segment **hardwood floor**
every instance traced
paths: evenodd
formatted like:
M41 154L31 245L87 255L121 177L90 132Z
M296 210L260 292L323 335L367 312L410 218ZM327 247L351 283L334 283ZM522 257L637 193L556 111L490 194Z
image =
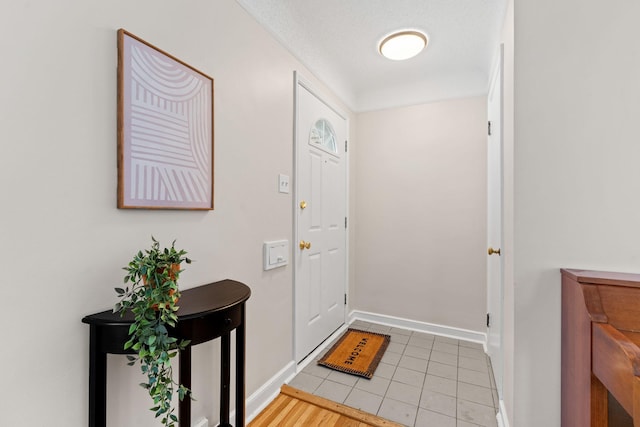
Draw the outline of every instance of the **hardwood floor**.
M379 417L296 389L287 385L283 385L279 396L251 422L247 427L269 427L273 426L286 427L302 426L307 427L317 426L328 427L401 427L402 425Z

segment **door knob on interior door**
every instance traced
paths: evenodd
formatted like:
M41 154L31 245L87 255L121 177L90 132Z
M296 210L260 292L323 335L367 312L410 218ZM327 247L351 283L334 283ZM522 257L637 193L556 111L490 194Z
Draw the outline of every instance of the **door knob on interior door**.
M303 240L301 240L299 244L300 249L302 250L306 249L310 249L311 248L311 244L310 242L306 242Z
M488 251L488 255L491 255L496 254L500 256L501 254L501 250L500 248L496 249L494 249L491 247L489 247L487 253Z
M301 209L305 209L307 206L307 205L306 201L302 200L304 201L301 201L299 205Z

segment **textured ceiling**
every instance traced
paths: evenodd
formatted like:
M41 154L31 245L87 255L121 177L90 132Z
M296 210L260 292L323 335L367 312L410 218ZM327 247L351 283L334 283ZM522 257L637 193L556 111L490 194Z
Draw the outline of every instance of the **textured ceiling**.
M236 0L354 111L364 111L408 105L458 97L486 94L491 65L498 46L499 34L507 0ZM391 61L380 56L377 51L377 44L383 37L398 29L419 29L430 37L427 49L414 58L401 62Z

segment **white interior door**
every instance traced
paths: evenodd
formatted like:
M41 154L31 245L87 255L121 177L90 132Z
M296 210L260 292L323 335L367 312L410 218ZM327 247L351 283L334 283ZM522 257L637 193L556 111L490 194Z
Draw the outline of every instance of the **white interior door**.
M296 173L294 206L296 219L296 239L294 247L295 269L295 357L298 362L303 359L345 322L346 263L346 151L347 121L311 90L308 84L296 77Z
M488 97L488 117L489 121L488 152L488 240L487 279L488 323L487 325L488 352L491 359L499 396L502 400L503 352L502 346L503 316L503 265L501 253L494 253L502 247L503 177L502 144L502 91L503 49L501 45L497 63L494 69Z

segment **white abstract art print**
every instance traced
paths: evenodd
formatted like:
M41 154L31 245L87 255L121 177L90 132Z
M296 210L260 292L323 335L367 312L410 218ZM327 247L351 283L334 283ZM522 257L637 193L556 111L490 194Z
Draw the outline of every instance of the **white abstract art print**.
M167 209L187 209L208 210L213 209L213 79L122 29L118 33L118 208Z

